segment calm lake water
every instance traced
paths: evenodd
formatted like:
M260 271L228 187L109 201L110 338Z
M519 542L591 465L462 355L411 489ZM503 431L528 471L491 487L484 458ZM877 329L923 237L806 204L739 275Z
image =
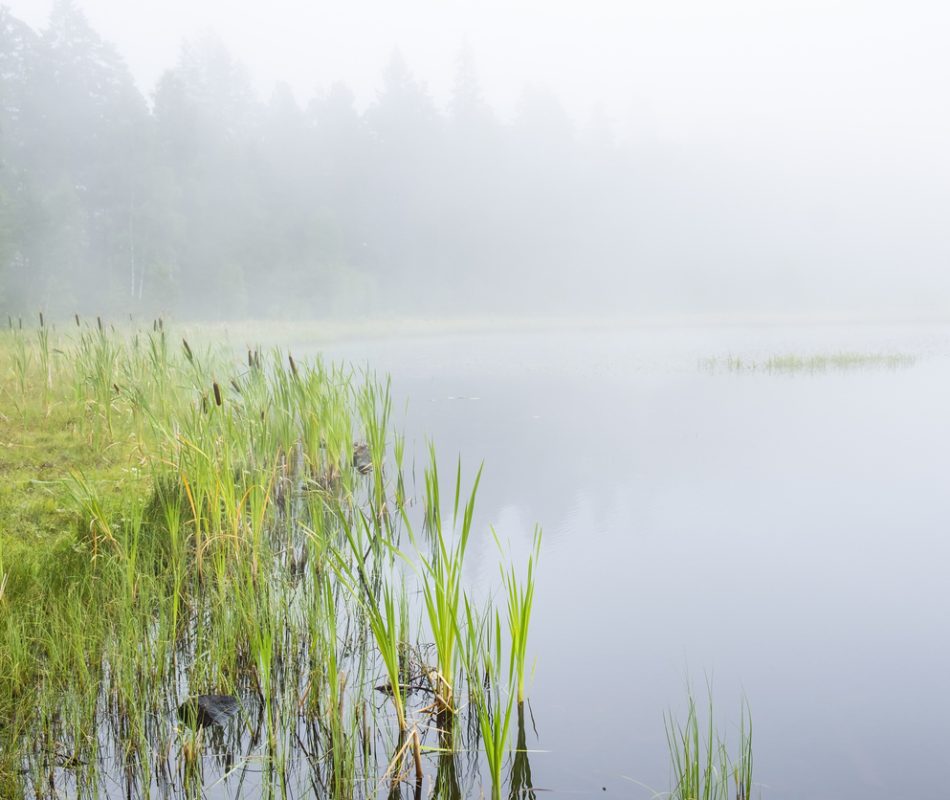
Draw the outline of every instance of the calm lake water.
M470 553L469 584L498 584L498 556L488 524L525 559L535 522L545 529L530 647L538 662L529 694L537 731L528 738L534 786L569 794L647 798L671 785L663 714L682 715L689 682L702 706L711 683L718 725L730 735L737 733L740 701L747 697L754 723L755 778L763 798L947 798L944 770L950 733L950 587L950 329L943 327L828 327L817 328L658 328L465 335L336 344L324 353L392 374L397 424L415 447L420 485L426 437L434 439L449 476L459 453L469 476L485 460L477 513L481 534ZM702 359L737 356L746 364L774 355L842 352L913 354L913 365L788 373L704 367Z

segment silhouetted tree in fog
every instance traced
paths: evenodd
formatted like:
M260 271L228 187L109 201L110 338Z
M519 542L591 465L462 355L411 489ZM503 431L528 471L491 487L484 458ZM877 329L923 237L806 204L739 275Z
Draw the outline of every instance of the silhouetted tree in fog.
M32 299L29 295L27 256L28 239L34 226L33 214L39 209L34 199L28 166L30 141L29 106L36 67L39 61L39 37L27 26L12 16L8 9L0 6L0 152L2 156L0 163L0 302L8 308L19 308L27 305Z
M47 29L38 38L3 12L4 109L3 132L4 190L14 227L13 241L5 250L10 302L17 305L52 306L74 305L89 284L97 286L99 304L109 306L122 296L128 301L134 276L134 233L137 220L136 193L141 190L141 139L146 134L147 111L125 65L111 47L103 42L72 3L64 0L54 5Z

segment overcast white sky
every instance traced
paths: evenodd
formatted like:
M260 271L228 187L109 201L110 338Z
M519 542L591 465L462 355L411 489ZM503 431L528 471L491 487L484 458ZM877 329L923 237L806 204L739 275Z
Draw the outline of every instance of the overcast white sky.
M118 46L143 88L149 92L163 69L174 63L182 39L212 29L247 66L263 96L277 80L288 80L302 102L337 79L349 84L363 104L372 99L388 55L397 46L439 102L448 96L460 47L467 41L473 50L486 99L504 115L510 115L526 82L551 87L580 122L586 120L594 106L602 105L621 133L680 142L726 143L753 150L782 140L795 150L830 149L832 154L869 156L882 150L914 150L910 156L943 157L950 132L950 55L950 3L855 0L473 0L271 0L265 3L215 0L77 0L98 32ZM41 28L52 4L47 0L5 0L17 16Z

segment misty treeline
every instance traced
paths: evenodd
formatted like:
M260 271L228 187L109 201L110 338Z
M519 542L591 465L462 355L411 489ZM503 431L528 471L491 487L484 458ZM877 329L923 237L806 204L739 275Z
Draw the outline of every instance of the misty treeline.
M300 107L287 87L278 86L267 101L257 98L241 65L211 36L183 46L177 64L164 73L150 97L142 96L121 56L96 33L73 2L58 2L44 30L36 31L0 8L0 308L6 313L177 313L191 318L405 312L430 313L535 307L559 300L577 306L580 285L589 286L624 253L635 202L631 161L602 125L575 126L551 94L526 89L517 117L504 124L482 100L471 56L460 54L454 90L445 110L438 107L396 52L382 76L376 100L360 111L350 90L338 83Z

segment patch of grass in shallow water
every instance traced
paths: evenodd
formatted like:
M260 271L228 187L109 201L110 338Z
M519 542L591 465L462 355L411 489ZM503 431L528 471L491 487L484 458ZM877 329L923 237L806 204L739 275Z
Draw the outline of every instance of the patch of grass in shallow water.
M691 690L688 694L686 721L680 724L670 715L666 722L667 739L670 753L672 774L671 800L751 800L753 763L752 752L752 723L748 704L742 703L738 740L735 750L730 749L727 739L715 730L711 691L706 711L707 720L703 725Z
M837 353L821 353L808 355L786 354L772 356L764 360L744 359L737 356L713 357L699 360L698 366L700 370L712 373L720 372L808 373L818 373L840 371L884 369L889 370L896 370L913 366L917 361L916 356L903 353L877 353L839 352Z

